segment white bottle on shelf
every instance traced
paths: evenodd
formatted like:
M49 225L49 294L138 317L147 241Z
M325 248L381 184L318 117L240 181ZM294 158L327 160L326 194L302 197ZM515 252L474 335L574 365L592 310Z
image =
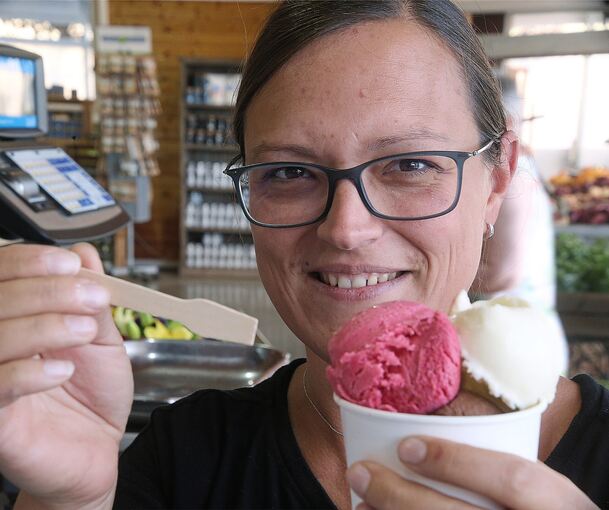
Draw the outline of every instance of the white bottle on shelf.
M222 166L221 180L223 189L230 190L233 188L232 179L227 175L223 173L224 169L228 166L228 162L223 162L221 166Z
M225 244L224 244L220 247L219 254L219 258L222 260L226 260L228 255L228 246Z
M233 218L232 213L232 204L227 203L225 204L224 205L224 226L227 228L233 228L234 226Z
M208 227L210 226L211 210L211 204L206 202L205 201L202 205L201 210L202 214L201 221L201 225L203 228Z
M188 202L186 206L185 215L185 226L189 228L193 226L194 207L192 203Z
M206 161L201 161L202 177L202 182L201 186L208 189L209 185L208 166Z
M194 244L189 242L187 245L186 250L186 266L189 267L194 267L196 255L195 249L195 245Z
M198 243L195 246L195 255L196 253L195 262L195 267L199 268L202 267L203 257L204 252L202 244Z
M203 187L204 183L204 166L202 161L198 161L196 164L196 186L199 187Z
M220 189L220 163L218 162L213 162L212 167L213 185L213 189Z
M209 225L213 228L218 228L219 226L219 204L217 203L212 203L211 206L211 225Z
M195 161L189 161L187 165L187 186L191 188L196 186L196 166L194 162Z

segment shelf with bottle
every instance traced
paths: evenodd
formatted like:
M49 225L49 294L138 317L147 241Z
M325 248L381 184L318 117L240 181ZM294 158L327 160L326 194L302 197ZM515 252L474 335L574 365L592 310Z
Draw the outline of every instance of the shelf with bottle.
M221 72L216 72L210 69L198 69L194 68L188 73L184 101L187 106L205 107L230 108L234 106L235 99L241 76L239 72L228 72L224 70Z
M226 197L210 196L200 192L190 191L187 196L184 223L186 228L209 229L227 229L242 232L248 232L249 228L249 223L243 214L239 205L235 202L228 202L222 199Z
M215 276L256 276L255 259L248 255L252 242L250 226L242 212L234 194L232 179L223 173L230 160L239 153L239 148L232 135L232 117L236 90L240 79L238 62L185 59L182 64L182 115L181 120L182 162L181 166L183 202L181 214L181 273L185 275Z
M223 173L225 169L228 165L228 161L200 159L190 159L186 166L186 185L189 190L214 191L222 191L231 192L234 190L232 179Z
M220 146L231 146L235 144L231 131L231 119L229 114L220 115L207 112L186 113L185 124L185 143L191 145Z
M247 241L237 235L214 233L204 233L199 235L190 235L187 243L184 264L186 268L207 269L228 269L239 270L256 268L256 262L254 246L251 241Z

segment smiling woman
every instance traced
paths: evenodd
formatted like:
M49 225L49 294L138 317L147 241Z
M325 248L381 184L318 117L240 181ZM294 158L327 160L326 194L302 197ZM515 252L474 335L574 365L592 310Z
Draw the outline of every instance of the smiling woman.
M101 267L88 247L77 247L76 254L42 247L11 247L0 250L0 296L12 296L0 315L0 470L24 489L18 502L25 508L350 508L350 486L373 508L474 508L403 478L380 465L367 462L347 469L339 413L326 377L329 337L357 312L393 300L410 300L447 313L460 290L469 288L477 272L483 242L488 238L515 168L519 142L506 127L499 91L479 42L460 10L448 0L321 0L280 2L263 30L246 65L237 103L235 135L241 150L239 164L226 172L232 177L244 211L251 222L259 270L264 286L285 322L306 346L307 360L297 360L254 388L225 392L205 390L155 412L148 427L121 457L118 472L115 460L130 405L131 375L120 341L106 310L107 296L74 276L81 262L90 267ZM426 437L401 444L400 459L422 474L487 496L510 508L594 508L594 504L572 481L542 463ZM609 439L599 413L609 398L591 379L560 382L556 399L544 416L539 458L568 475L596 501L609 501L606 479L609 455ZM30 357L41 351L67 361L67 365L45 364ZM48 328L31 327L42 315L48 319ZM21 342L24 330L37 332Z

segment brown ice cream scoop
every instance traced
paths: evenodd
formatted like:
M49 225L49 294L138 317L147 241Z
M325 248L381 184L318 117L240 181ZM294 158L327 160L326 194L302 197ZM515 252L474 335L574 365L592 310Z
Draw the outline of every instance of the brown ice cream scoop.
M499 414L513 411L502 400L491 395L487 385L482 381L476 381L466 370L462 368L460 389L458 394L451 402L434 412L433 414L448 416L478 416Z
M466 390L460 390L457 396L448 404L435 411L433 414L445 416L478 416L500 414L503 413L499 408L489 401L482 397L476 394Z

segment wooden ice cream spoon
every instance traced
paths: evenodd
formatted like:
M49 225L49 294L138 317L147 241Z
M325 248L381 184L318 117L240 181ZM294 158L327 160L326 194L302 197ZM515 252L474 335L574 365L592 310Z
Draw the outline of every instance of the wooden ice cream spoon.
M180 322L193 332L204 337L249 345L253 345L256 335L258 319L210 300L200 298L196 299L183 299L156 291L131 282L82 268L79 272L79 276L93 281L104 287L111 293L111 304L148 313L155 316Z

